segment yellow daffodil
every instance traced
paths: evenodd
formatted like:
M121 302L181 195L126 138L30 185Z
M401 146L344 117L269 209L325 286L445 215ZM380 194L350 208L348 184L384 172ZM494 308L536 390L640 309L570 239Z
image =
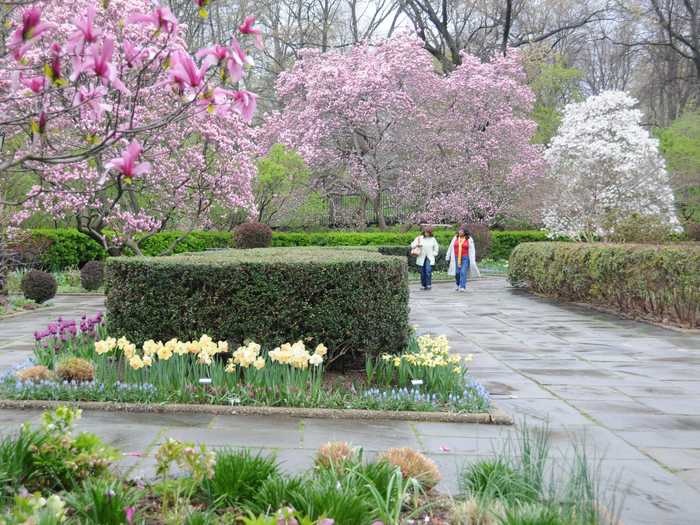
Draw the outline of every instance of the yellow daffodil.
M136 355L134 355L129 359L129 363L132 369L138 369L143 368L144 364L144 363L140 356Z
M148 355L144 355L142 359L144 365L148 367L150 367L151 366L153 362L152 357Z
M256 358L253 364L255 368L259 370L265 367L265 359L261 356Z
M322 344L317 345L317 346L315 350L315 354L320 356L323 357L326 355L328 350L326 346Z
M323 362L323 358L320 354L316 353L309 358L309 363L314 366L319 366Z

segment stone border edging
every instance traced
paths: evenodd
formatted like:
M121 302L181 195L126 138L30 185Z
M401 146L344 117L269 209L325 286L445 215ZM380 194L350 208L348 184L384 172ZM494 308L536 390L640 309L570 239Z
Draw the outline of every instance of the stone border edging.
M328 419L375 420L397 420L423 422L471 423L484 424L513 425L513 418L494 405L488 412L475 413L420 412L398 411L380 411L352 409L323 409L283 407L178 404L149 404L82 401L26 400L12 400L0 399L0 409L17 409L21 410L40 409L53 409L63 405L69 405L85 410L99 410L115 412L150 413L176 414L181 413L201 413L217 415L246 415L279 416Z

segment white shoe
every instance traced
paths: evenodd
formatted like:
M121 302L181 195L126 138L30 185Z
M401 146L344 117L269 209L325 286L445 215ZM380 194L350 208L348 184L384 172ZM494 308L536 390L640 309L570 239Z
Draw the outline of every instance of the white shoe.
M459 289L461 288L457 287L456 286L455 291L459 292L461 290Z

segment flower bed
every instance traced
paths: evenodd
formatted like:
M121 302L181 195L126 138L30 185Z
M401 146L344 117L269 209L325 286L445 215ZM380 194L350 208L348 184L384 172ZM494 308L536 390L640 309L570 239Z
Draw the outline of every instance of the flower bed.
M274 456L245 449L224 448L213 451L204 444L167 439L153 452L154 472L144 480L130 480L118 472L116 463L123 454L91 433L73 431L82 412L64 406L43 414L39 428L23 425L17 433L0 438L0 524L9 525L78 523L84 525L398 525L414 523L457 524L532 523L558 525L598 525L616 523L614 499L606 495L607 486L601 483L599 471L589 460L585 449L578 449L571 464L552 477L547 432L523 428L515 447L496 456L459 467L460 494L450 498L437 492L442 475L434 461L417 451L406 447L383 450L371 461L357 448L346 442L329 442L318 448L312 468L300 474L284 474Z
M107 335L102 316L85 317L79 322L61 319L35 335L36 343L33 360L7 372L0 382L0 397L6 400L86 401L153 404L158 403L219 405L249 407L293 407L319 409L341 409L425 412L444 412L453 414L484 413L490 410L490 397L483 387L468 376L467 365L471 358L450 353L446 337L421 336L412 339L403 353L367 356L363 370L344 374L326 370L328 350L324 345L308 346L301 340L269 349L251 341L233 350L226 341L215 341L207 335L186 342L174 338L165 342L149 340L138 346L124 337L116 338Z
M269 349L301 339L314 344L324 343L329 349L329 361L335 365L352 366L363 363L365 355L401 352L406 346L409 332L408 319L408 284L405 261L368 252L313 248L238 250L205 255L197 254L157 258L111 258L107 264L106 279L108 322L111 333L125 336L139 344L149 339L170 339L191 340L205 333L216 339L227 339L237 346L250 338Z

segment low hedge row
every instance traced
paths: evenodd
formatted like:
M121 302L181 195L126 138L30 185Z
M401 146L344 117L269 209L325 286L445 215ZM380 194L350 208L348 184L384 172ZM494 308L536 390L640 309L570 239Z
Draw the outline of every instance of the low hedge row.
M366 354L393 353L405 350L409 331L408 318L408 284L405 260L360 250L348 251L318 248L281 249L267 248L153 258L131 257L110 258L106 265L106 282L108 331L116 337L124 335L138 344L148 339L165 340L175 337L188 341L205 333L216 339L226 339L235 344L251 339L269 348L303 338L312 344L323 343L328 347L331 359L344 365L362 365Z
M81 266L85 263L92 260L102 260L106 258L106 252L96 241L75 229L67 228L63 229L32 229L28 240L24 241L20 248L25 264L35 265L43 269L53 271L60 271L67 268ZM228 232L195 231L190 233L175 246L174 253L197 252L212 248L226 248L231 246L232 234ZM174 241L182 236L182 232L172 231L165 231L153 235L143 241L141 248L144 255L155 256L160 254L167 250Z
M44 270L58 271L70 267L81 266L87 261L104 259L106 255L105 251L98 243L74 229L31 229L31 242L24 245L27 263L35 263ZM312 246L408 246L419 232L411 231L406 233L390 232L329 232L273 232L272 243L273 247ZM477 253L480 259L486 257L497 259L507 259L514 247L521 243L546 240L546 233L539 231L491 231L490 252L482 250L484 243L477 237ZM232 246L233 237L231 232L196 231L186 236L174 249L174 253L197 252L215 248L224 248ZM166 231L154 235L145 240L142 245L144 255L160 255L183 233L174 231ZM436 237L443 248L447 247L454 233L453 229L435 229Z
M700 327L700 244L692 243L669 245L648 245L546 242L521 244L514 249L509 262L509 279L513 285L525 285L535 292L569 301L587 302L612 308L627 314L664 322L669 321L692 327Z

